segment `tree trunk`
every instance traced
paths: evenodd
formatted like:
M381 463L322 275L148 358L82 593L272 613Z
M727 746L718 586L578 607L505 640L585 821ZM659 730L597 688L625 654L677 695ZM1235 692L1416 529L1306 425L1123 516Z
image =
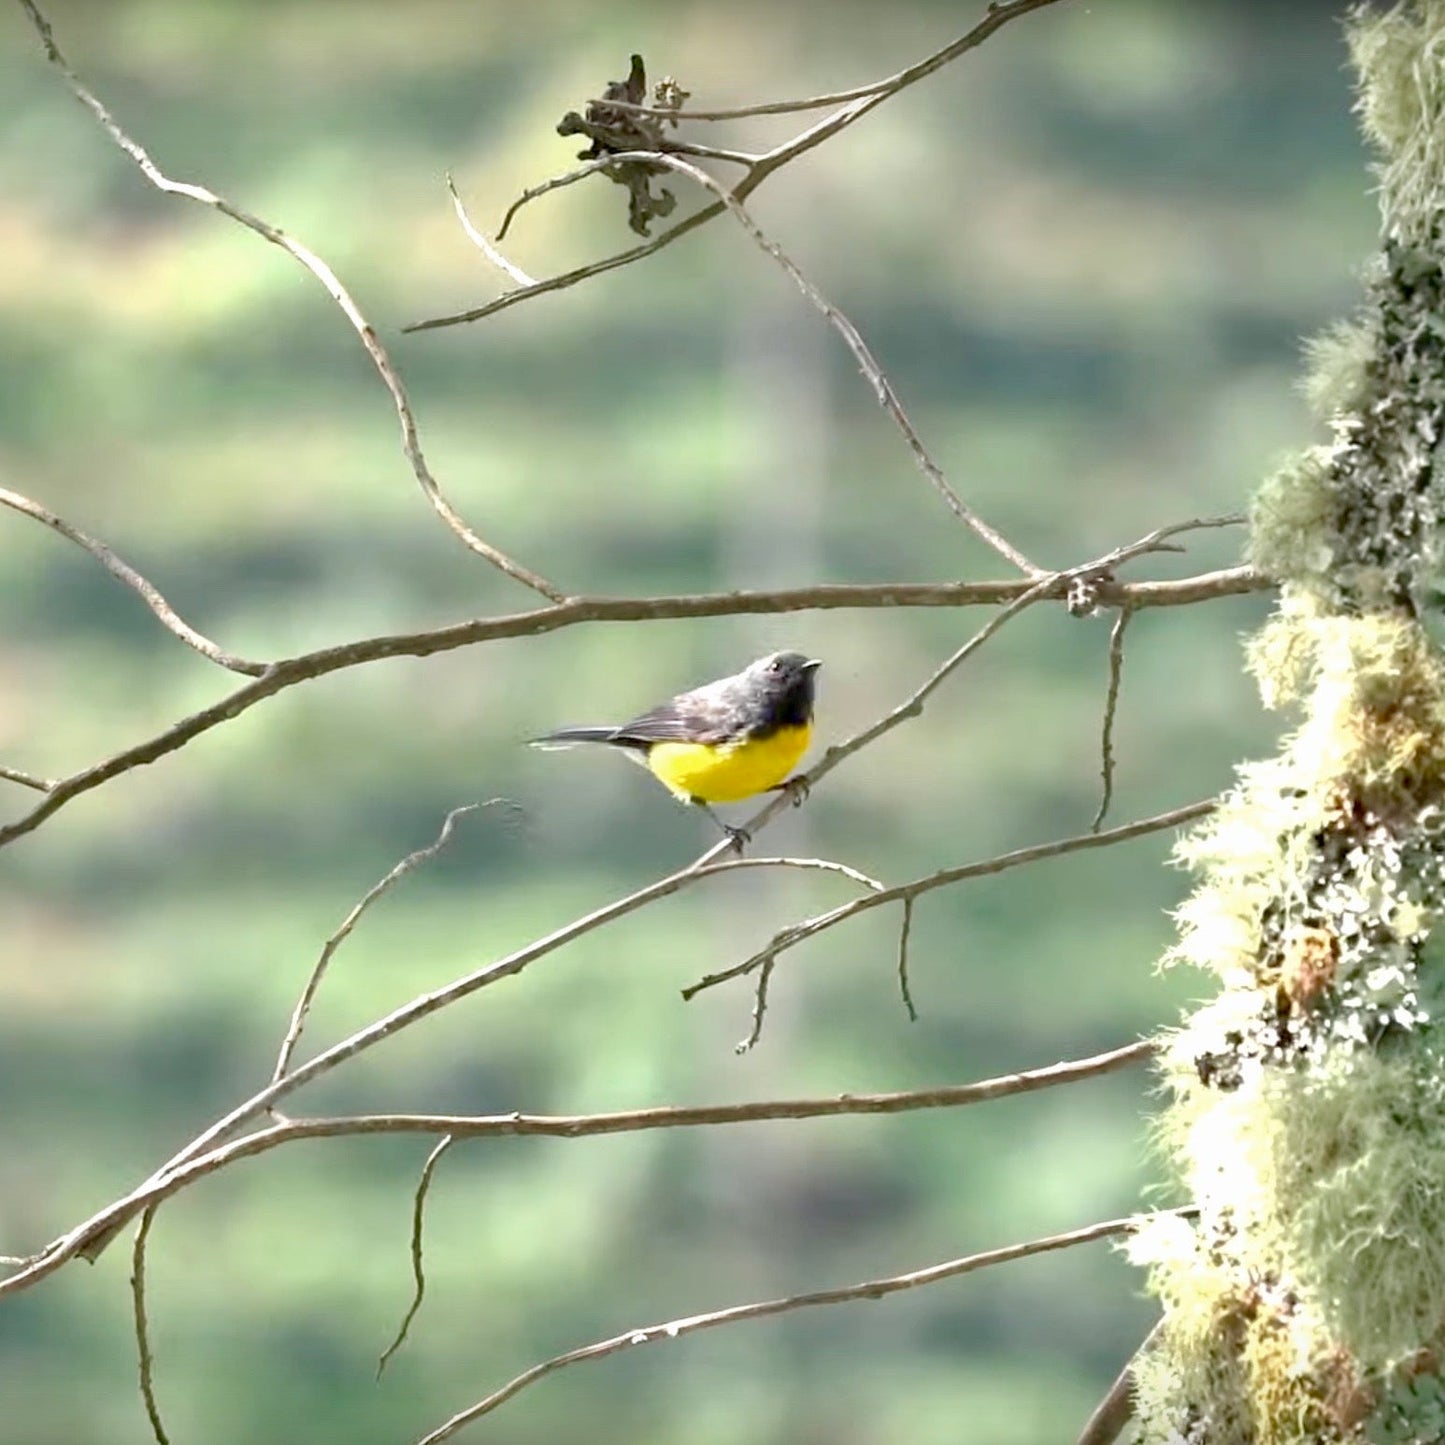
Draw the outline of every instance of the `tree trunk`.
M1365 130L1381 152L1382 241L1360 314L1312 348L1311 398L1332 425L1333 443L1304 453L1261 489L1253 521L1254 558L1283 584L1280 607L1249 651L1267 705L1299 703L1303 718L1276 758L1244 767L1219 812L1183 846L1203 882L1182 910L1175 958L1213 971L1222 988L1166 1040L1165 1069L1171 1097L1159 1134L1199 1212L1197 1223L1161 1219L1133 1247L1166 1311L1162 1328L1134 1366L1137 1438L1150 1442L1436 1442L1445 1438L1445 922L1445 742L1445 666L1423 618L1432 600L1445 484L1438 451L1445 420L1445 0L1414 0L1382 14L1355 13L1348 25Z

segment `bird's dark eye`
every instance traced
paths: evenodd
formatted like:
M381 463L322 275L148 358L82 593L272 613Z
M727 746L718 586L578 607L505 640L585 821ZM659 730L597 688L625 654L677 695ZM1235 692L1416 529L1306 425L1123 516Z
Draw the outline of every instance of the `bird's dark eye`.
M781 661L775 659L769 663L768 670L772 673L776 674L782 671Z

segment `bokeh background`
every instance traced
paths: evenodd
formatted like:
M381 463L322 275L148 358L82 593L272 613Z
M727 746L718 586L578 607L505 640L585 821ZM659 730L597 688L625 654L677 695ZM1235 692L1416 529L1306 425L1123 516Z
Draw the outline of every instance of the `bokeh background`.
M834 336L736 227L723 220L646 263L467 328L403 338L400 325L494 296L500 281L457 229L442 183L449 168L480 223L574 154L552 126L640 53L710 105L798 95L872 80L945 43L976 9L939 3L770 5L342 0L54 0L47 8L74 63L171 175L202 181L295 234L330 259L395 349L441 483L483 534L573 590L622 594L1001 573L931 493ZM80 800L0 856L0 1251L32 1250L124 1190L267 1075L292 1002L323 941L363 890L464 801L505 795L518 806L466 820L451 851L380 904L335 961L303 1052L694 857L710 827L610 756L531 753L520 740L563 721L607 720L782 644L823 656L821 742L841 739L902 699L983 617L934 609L602 626L358 669L293 689L172 756ZM954 485L1035 559L1062 566L1177 519L1238 509L1283 450L1315 437L1294 386L1299 340L1351 307L1375 222L1336 20L1322 4L1112 0L1032 15L765 185L754 211L870 339ZM576 1140L497 1140L453 1149L430 1199L430 1294L408 1345L378 1386L374 1363L409 1296L407 1229L423 1139L297 1145L218 1176L164 1208L152 1236L152 1311L161 1403L176 1442L407 1441L537 1359L643 1322L880 1275L1133 1210L1160 1182L1147 1150L1148 1078L1141 1071L973 1110ZM531 606L530 596L463 550L425 507L398 449L391 405L333 304L289 258L211 212L153 192L47 69L18 6L0 9L0 478L110 542L223 646L262 657ZM306 1110L582 1111L936 1085L1094 1052L1171 1021L1199 980L1153 972L1186 882L1162 836L933 894L916 911L912 1025L892 976L897 918L873 915L785 958L761 1046L738 1058L751 995L720 989L684 1006L678 989L849 893L828 876L752 872L634 915L375 1051L303 1099ZM1014 1445L1070 1439L1151 1320L1136 1273L1101 1244L890 1299L741 1326L565 1372L519 1397L468 1437L511 1442L979 1442ZM1095 806L1108 623L1035 608L968 665L918 718L840 769L763 847L838 858L892 881L1086 828ZM46 775L69 773L218 697L234 682L182 647L87 557L23 517L0 514L0 761ZM1241 672L1238 639L1265 611L1257 597L1139 616L1129 632L1114 818L1123 820L1214 792L1275 734ZM122 1247L0 1306L0 1437L27 1445L143 1441ZM507 245L537 275L627 245L623 193L599 179L525 210ZM1229 563L1238 534L1201 534L1155 575ZM792 133L785 117L727 130L743 146ZM3 783L6 815L34 800Z

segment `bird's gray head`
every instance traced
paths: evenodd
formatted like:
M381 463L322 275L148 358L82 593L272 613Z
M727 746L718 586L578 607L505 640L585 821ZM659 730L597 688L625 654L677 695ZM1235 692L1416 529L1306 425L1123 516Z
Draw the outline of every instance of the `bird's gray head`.
M767 702L768 721L774 725L801 725L811 720L815 693L815 674L822 660L809 658L799 652L781 651L758 659L749 665L745 675L759 690Z
M820 659L809 659L803 654L791 651L783 651L773 653L758 659L749 665L747 671L756 675L789 682L800 677L811 678L813 673L822 665Z

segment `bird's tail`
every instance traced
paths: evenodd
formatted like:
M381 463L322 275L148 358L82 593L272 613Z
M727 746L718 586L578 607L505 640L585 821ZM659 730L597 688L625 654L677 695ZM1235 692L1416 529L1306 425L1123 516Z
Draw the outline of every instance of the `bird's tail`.
M604 726L564 728L529 740L529 745L542 749L563 749L582 743L610 743L616 741L616 728Z

